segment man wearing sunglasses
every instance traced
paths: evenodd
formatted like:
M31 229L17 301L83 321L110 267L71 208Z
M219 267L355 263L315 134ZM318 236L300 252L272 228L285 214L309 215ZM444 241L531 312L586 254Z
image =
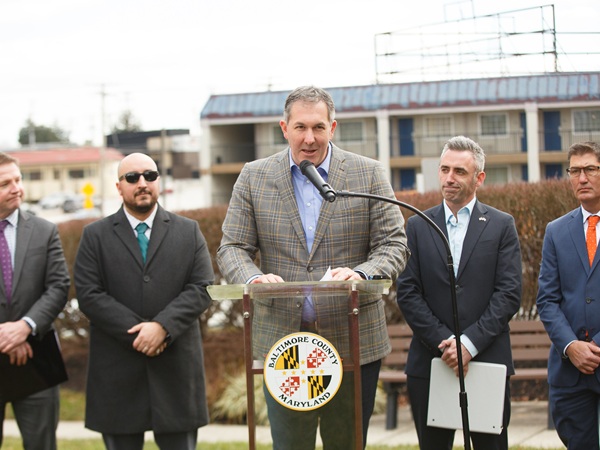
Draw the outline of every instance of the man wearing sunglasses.
M155 162L147 155L135 153L124 158L119 165L117 187L124 205L114 214L85 227L75 263L75 281L80 307L90 320L90 344L87 388L86 427L101 432L107 450L142 450L145 430L153 430L156 443L163 450L191 450L196 448L197 429L208 423L202 343L198 318L211 302L205 287L213 283L214 276L208 248L196 222L165 211L158 203L159 189L159 174Z

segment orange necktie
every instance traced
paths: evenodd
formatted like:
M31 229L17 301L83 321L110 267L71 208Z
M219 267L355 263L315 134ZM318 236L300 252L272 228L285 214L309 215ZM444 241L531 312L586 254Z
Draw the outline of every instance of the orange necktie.
M590 266L591 267L593 262L596 251L597 245L596 230L596 226L600 218L599 216L593 215L588 217L588 226L586 234L586 243L588 254Z

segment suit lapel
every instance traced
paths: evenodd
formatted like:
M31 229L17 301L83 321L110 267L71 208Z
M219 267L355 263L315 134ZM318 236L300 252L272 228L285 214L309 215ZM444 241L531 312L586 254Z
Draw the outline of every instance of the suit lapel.
M476 200L473 210L463 245L459 267L457 274L457 279L459 278L472 253L484 230L488 225L490 220L487 216L487 208Z
M430 217L433 221L440 229L443 233L448 241L448 236L445 217L445 213L443 203L431 211ZM430 232L433 240L441 258L446 264L448 259L447 250L442 240L438 234L433 228L428 225L426 225Z
M157 207L157 212L155 216L151 231L150 239L148 248L146 264L149 264L157 252L168 231L170 220L170 218L166 211L159 205Z
M23 214L19 210L19 216L16 235L15 258L15 266L13 272L13 292L18 284L24 265L24 259L28 249L33 232L33 223ZM2 277L0 277L0 281L4 290L4 283Z
M280 166L273 172L276 173L275 185L280 195L283 205L283 209L282 214L287 214L289 220L305 250L308 253L305 236L292 182L291 170L289 164L289 147L286 151L282 152L277 164Z
M332 152L327 182L336 190L346 185L347 168L345 163L345 159L341 152L336 151L336 147L332 145ZM339 201L330 202L324 200L321 206L311 254L313 254L328 230L332 218L338 206Z
M583 215L580 208L577 208L573 213L567 226L575 249L588 275L591 271L591 270L588 257L583 224ZM595 260L594 264L596 264Z
M122 205L120 210L115 214L113 224L113 230L117 236L119 238L135 260L138 265L143 268L144 263L143 263L140 249L134 232L125 214Z

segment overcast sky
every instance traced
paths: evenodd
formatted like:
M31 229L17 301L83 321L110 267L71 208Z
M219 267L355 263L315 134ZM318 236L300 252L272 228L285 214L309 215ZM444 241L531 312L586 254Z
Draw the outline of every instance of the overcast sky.
M0 0L0 148L17 148L19 130L29 117L37 124L64 128L74 142L100 144L102 133L102 90L104 90L105 131L109 130L123 110L130 110L146 131L167 128L188 128L199 133L199 115L210 94L292 89L296 86L310 84L326 87L370 84L376 82L375 55L375 35L456 19L551 4L532 0L474 1L440 0L307 0L300 2L260 0ZM600 45L590 45L589 37L573 36L561 38L560 32L596 31L600 18L599 0L555 0L555 7L559 46L569 39L567 52L578 48L599 51ZM562 60L560 69L567 71L600 70L600 55ZM455 33L468 31L455 22L448 26L435 27L450 41ZM393 44L412 48L419 45L419 39L409 35ZM418 82L418 73L406 75Z

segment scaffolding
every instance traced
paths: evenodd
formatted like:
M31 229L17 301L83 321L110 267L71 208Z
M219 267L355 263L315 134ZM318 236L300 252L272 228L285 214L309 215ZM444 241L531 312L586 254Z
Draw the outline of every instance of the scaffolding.
M408 81L427 81L443 79L473 78L515 75L530 75L551 72L598 70L597 56L600 48L600 32L557 32L555 8L552 4L476 16L472 2L469 16L375 35L375 58L376 80L378 84Z

